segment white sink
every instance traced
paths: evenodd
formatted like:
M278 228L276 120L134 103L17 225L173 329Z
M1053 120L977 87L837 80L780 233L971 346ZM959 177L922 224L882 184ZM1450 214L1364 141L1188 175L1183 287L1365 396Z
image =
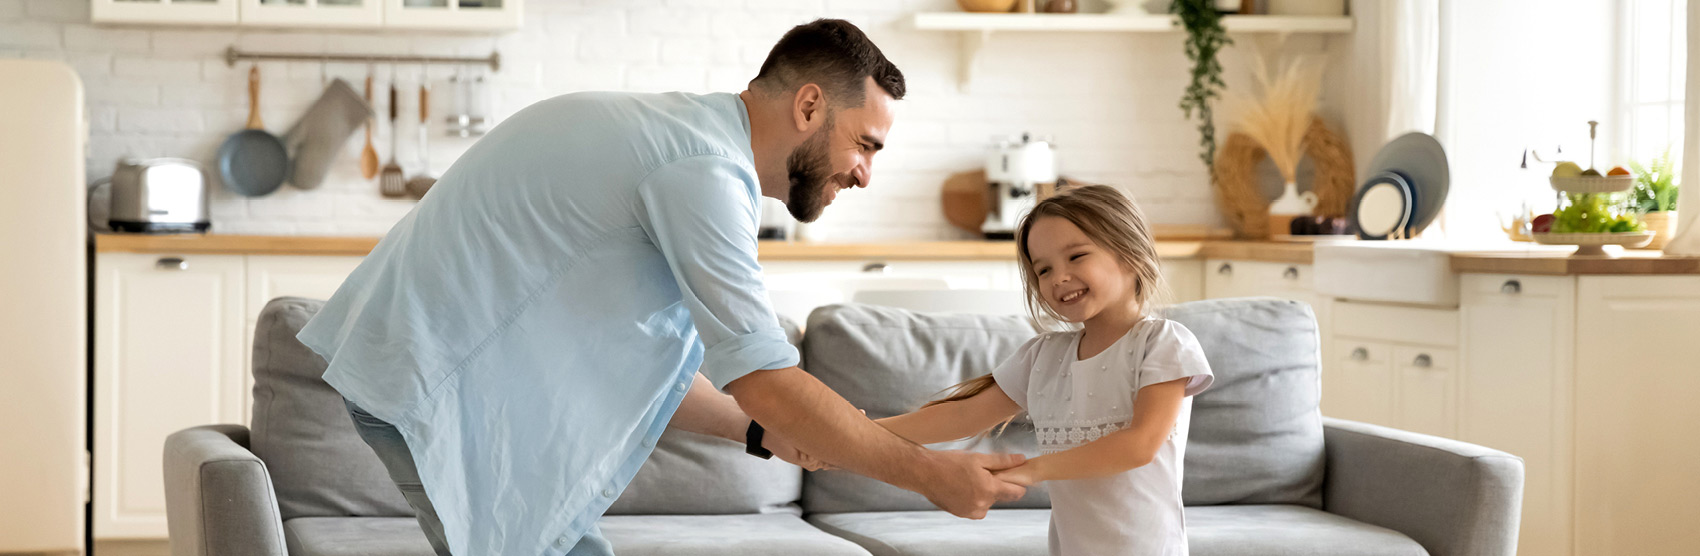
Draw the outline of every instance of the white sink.
M1527 250L1528 246L1501 242L1486 243L1477 242L1407 240L1403 241L1359 241L1318 244L1314 250L1314 285L1317 292L1327 297L1364 301L1399 303L1430 306L1457 307L1459 303L1459 277L1450 269L1450 255L1461 252Z

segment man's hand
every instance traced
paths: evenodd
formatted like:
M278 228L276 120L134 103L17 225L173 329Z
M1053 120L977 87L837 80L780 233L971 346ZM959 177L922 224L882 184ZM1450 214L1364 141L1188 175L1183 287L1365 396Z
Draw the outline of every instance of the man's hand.
M1042 480L1039 476L1034 460L1030 460L1019 466L1000 471L994 472L994 476L1000 479L1008 482L1026 487L1030 487Z
M983 519L994 502L1017 500L1025 494L1025 487L998 478L992 473L1021 465L1026 460L1021 454L987 454L957 451L935 452L933 476L921 493L940 508L956 516L972 519Z

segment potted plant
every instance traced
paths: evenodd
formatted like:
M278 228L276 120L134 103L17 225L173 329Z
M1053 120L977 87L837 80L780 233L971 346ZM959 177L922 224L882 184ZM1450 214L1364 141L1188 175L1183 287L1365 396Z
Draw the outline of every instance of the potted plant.
M1677 221L1676 206L1679 188L1676 182L1676 176L1669 150L1644 166L1632 160L1630 166L1635 176L1636 183L1632 191L1631 206L1638 212L1642 213L1642 220L1648 230L1655 232L1655 238L1644 248L1651 249L1661 249L1674 233L1674 227Z
M1193 65L1190 74L1191 80L1179 104L1188 118L1197 117L1201 148L1200 157L1207 169L1213 166L1216 147L1213 111L1213 101L1225 85L1221 77L1222 67L1217 58L1219 51L1231 43L1221 22L1221 15L1215 8L1213 0L1175 0L1170 7L1170 12L1177 15L1186 32L1185 54Z

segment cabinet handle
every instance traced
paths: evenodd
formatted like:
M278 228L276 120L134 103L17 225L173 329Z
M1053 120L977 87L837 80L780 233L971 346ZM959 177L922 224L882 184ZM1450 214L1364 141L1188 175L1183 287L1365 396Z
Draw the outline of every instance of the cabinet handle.
M1413 360L1412 365L1419 368L1429 368L1433 366L1433 364L1431 356L1427 354L1419 354Z
M862 267L862 271L866 273L876 273L883 274L889 272L889 267L887 263L883 262L871 262L866 264Z
M1219 266L1218 271L1217 271L1219 275L1231 275L1233 271L1233 266L1229 263L1224 263Z
M1295 267L1290 266L1283 272L1283 277L1290 280L1295 280L1299 278L1299 270Z
M1369 354L1366 348L1358 347L1353 350L1350 355L1351 359L1357 361L1362 361L1367 360Z
M1513 279L1505 281L1501 288L1501 294L1517 294L1521 293L1521 284L1519 280Z
M163 270L170 270L179 271L188 270L188 265L186 260L178 257L165 257L159 259L156 263L156 268Z

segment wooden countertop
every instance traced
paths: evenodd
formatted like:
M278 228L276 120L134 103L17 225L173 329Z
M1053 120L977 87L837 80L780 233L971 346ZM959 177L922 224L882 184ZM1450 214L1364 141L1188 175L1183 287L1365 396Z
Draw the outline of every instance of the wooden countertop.
M1248 241L1212 241L1204 243L1200 254L1203 258L1241 260L1296 264L1312 264L1314 242Z
M1644 250L1625 250L1618 254L1578 257L1567 251L1553 252L1530 251L1457 253L1450 256L1450 266L1453 271L1461 273L1528 274L1549 275L1633 275L1656 274L1700 274L1700 257L1665 257L1660 251Z
M365 256L378 244L378 238L364 237L254 236L234 235L151 235L103 234L96 237L96 252L148 253ZM1012 241L929 241L866 243L821 243L761 241L758 248L759 258L766 260L1011 260L1017 255ZM1159 241L1157 246L1160 257L1185 258L1198 256L1205 241Z

